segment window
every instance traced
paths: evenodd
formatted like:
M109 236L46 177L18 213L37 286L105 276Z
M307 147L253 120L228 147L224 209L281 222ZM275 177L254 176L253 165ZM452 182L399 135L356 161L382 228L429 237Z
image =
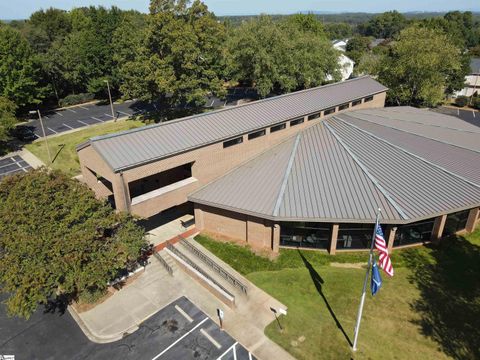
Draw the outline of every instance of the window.
M364 100L364 102L369 102L373 100L373 96L368 96L370 97L366 97Z
M464 230L466 226L469 214L469 210L465 210L463 211L462 211L450 214L447 215L446 221L443 234L445 236L452 235L459 231Z
M360 99L358 100L356 100L352 102L352 107L356 106L362 103L362 100Z
M294 126L300 124L304 122L304 118L300 118L290 121L290 126Z
M339 106L339 111L344 110L349 108L349 104L347 103L348 104L343 104Z
M332 225L328 223L291 222L282 222L280 228L280 245L285 246L307 248L328 249L330 241Z
M278 131L279 131L286 128L286 124L284 123L277 125L271 127L270 129L270 133L272 133Z
M395 234L394 247L413 244L426 242L430 241L433 227L434 225L434 219L429 219L418 222L403 225L399 225Z
M227 148L241 143L243 142L243 137L237 137L239 138L232 139L224 142L223 144L223 148Z
M318 113L312 114L308 116L308 119L309 121L312 120L319 118L320 118L321 114L320 112Z
M370 248L371 239L374 226L370 224L340 224L338 233L336 250L347 249L366 249Z
M265 129L252 133L248 134L248 140L251 140L265 135L266 134L266 130Z
M335 108L331 108L326 110L325 109L324 114L325 116L331 114L335 112Z

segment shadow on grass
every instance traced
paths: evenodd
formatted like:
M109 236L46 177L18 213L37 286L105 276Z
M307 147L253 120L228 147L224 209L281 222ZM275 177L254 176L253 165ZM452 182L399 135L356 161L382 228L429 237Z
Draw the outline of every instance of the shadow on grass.
M336 316L325 295L322 289L322 285L324 284L324 280L322 278L302 253L298 250L300 256L305 265L308 270L314 284L319 294L322 298L328 310L336 324L339 330L340 330L350 346L354 346L351 341L340 322Z
M456 359L480 359L480 247L471 243L462 236L445 239L437 245L432 245L430 254L423 252L412 252L408 258L409 266L413 270L409 280L417 286L420 291L420 298L411 305L414 311L421 315L421 319L413 322L421 327L423 334L433 339L446 354Z

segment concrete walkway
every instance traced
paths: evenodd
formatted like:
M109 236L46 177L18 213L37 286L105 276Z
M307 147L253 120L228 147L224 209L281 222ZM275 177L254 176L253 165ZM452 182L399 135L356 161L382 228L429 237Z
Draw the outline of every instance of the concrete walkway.
M230 309L195 280L173 264L173 276L170 276L158 260L152 257L144 272L132 283L114 294L103 303L88 311L78 314L73 314L88 337L92 340L98 342L111 342L119 339L126 333L130 333L136 330L139 324L179 297L185 296L218 323L217 312L218 307L225 312L224 329L259 359L294 359L291 355L264 335L264 328L275 319L269 307L280 308L286 307L244 278L227 265L209 253L208 255L215 259L229 271L247 284L249 288L248 298L237 295L236 305L235 309ZM166 257L166 253L162 250L161 254Z

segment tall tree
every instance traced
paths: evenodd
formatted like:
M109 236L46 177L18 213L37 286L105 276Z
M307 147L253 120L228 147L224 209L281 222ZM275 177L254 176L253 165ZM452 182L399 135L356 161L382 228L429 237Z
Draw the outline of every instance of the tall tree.
M23 109L29 105L39 103L42 98L45 90L39 87L38 76L39 66L37 61L27 40L16 30L8 26L4 26L0 25L0 95L14 102L18 108Z
M169 1L152 2L153 8L143 45L133 61L129 61L123 66L121 71L124 77L121 89L126 96L139 98L150 101L161 99L167 101L173 105L183 103L193 103L197 105L203 105L206 95L211 93L222 94L223 90L222 48L225 37L225 28L200 0L195 0L190 7L185 7L182 1L175 2Z
M347 44L346 49L346 54L357 64L359 63L361 58L369 49L369 45L371 41L370 37L359 36L355 36L350 39Z
M146 247L143 229L137 226L128 215L115 212L109 205L96 199L92 191L83 184L63 174L45 169L41 169L5 178L0 183L0 261L0 291L8 293L7 308L10 314L26 317L33 313L39 304L45 304L60 297L72 300L81 296L102 294L111 280L122 270L133 270Z
M465 76L461 52L449 39L443 32L418 25L413 25L403 30L385 54L380 54L372 61L372 57L368 58L368 69L365 63L360 67L367 72L378 76L379 81L389 87L388 101L396 105L435 106L443 100L445 94L461 87L457 79Z
M9 132L14 126L16 122L15 114L16 110L16 104L4 97L0 97L0 150L1 148L1 143L7 141L9 138Z
M358 29L363 35L368 36L372 36L376 38L391 38L398 34L402 29L406 27L408 22L404 15L394 10L395 11L389 11L374 17L367 22L363 24L359 25Z

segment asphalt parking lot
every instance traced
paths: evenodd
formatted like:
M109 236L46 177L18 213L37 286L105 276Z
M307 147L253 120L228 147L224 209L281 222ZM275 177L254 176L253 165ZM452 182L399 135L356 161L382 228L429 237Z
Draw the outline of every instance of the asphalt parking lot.
M26 172L31 169L31 166L24 160L19 156L15 155L16 156L7 157L0 159L0 181L4 177L10 175L20 172Z
M138 330L118 341L106 344L97 344L88 340L67 311L62 315L55 313L48 313L44 314L42 310L37 311L28 321L16 318L7 317L4 305L0 305L0 355L15 355L15 360L32 359L95 359L102 360L123 359L174 360L203 359L230 360L234 359L245 360L256 359L248 351L229 335L223 331L205 314L186 298L182 297L166 307L141 324ZM0 296L1 302L6 296Z
M480 113L472 110L468 110L458 109L446 107L441 107L434 109L430 109L433 111L439 112L444 114L451 115L455 116L473 125L480 127Z

